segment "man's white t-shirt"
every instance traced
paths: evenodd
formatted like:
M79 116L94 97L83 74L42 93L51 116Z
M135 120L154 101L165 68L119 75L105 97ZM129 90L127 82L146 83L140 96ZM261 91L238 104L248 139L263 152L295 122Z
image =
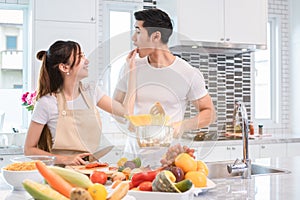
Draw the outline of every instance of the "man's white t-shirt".
M184 117L185 110L188 102L202 98L208 93L205 86L205 82L202 74L199 69L193 67L188 63L177 56L175 60L170 66L161 68L152 67L149 63L147 57L136 60L137 85L135 109L135 114L148 114L151 108L156 102L160 102L165 111L166 115L170 116L170 122L181 121ZM134 158L139 155L143 150L139 148L135 138L129 137L125 147L125 153L132 154ZM128 80L127 65L121 73L116 89L123 92L127 92ZM158 159L157 156L162 156L161 152L155 155L155 151L147 151L149 155L148 158L149 163L153 159Z
M135 114L144 114L148 113L155 102L160 102L167 114L171 117L171 121L179 121L183 119L188 101L191 101L199 99L203 97L208 93L205 87L205 82L202 74L199 69L193 67L188 63L177 56L175 60L170 66L161 68L152 67L148 62L147 57L136 60L137 76L137 92L135 108ZM123 70L120 76L116 89L125 92L127 91L128 79L128 73L124 73L128 70Z

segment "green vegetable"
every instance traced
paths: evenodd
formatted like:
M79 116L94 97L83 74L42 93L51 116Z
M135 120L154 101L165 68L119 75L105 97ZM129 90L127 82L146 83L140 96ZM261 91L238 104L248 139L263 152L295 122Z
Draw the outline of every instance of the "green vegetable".
M181 191L176 187L175 187L174 183L176 179L176 178L173 173L167 170L164 170L159 173L158 173L152 183L152 189L153 191L166 192L175 192L180 193Z
M138 157L132 160L135 164L136 168L142 167L141 166L141 159Z
M192 186L193 184L191 180L187 179L183 180L177 183L175 183L175 187L177 188L182 192L188 191Z

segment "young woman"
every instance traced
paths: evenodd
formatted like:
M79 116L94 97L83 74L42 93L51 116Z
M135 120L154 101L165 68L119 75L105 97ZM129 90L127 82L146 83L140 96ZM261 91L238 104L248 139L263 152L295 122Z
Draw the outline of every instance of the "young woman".
M135 84L135 65L132 58L137 54L135 50L130 53L127 59L129 66L129 76L131 77L128 84L131 91L122 104L113 100L102 92L99 88L90 84L84 84L80 81L88 76L88 67L89 61L84 55L79 44L73 41L57 41L46 51L41 51L37 53L37 57L42 63L38 85L37 98L37 102L34 109L31 122L28 131L24 149L25 155L52 155L56 156L56 164L71 165L76 165L85 164L83 158L98 149L101 142L101 121L97 106L102 109L115 115L123 116L131 111L135 100L134 90Z

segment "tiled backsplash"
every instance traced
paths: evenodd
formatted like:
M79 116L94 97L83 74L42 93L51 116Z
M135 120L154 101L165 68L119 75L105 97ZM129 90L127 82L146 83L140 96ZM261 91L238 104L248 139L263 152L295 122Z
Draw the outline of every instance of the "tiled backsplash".
M179 47L171 48L172 52L187 61L194 67L198 68L203 74L206 81L206 85L211 96L216 109L217 117L216 123L212 124L208 127L200 130L196 130L191 133L202 131L207 132L217 132L219 137L224 135L226 130L226 125L232 124L234 105L235 100L243 101L247 110L249 121L251 118L251 64L251 53L247 52L242 54L240 50L226 49L218 49L208 48L193 49L189 47ZM193 105L189 104L186 111L185 116L188 117L194 116L197 112Z

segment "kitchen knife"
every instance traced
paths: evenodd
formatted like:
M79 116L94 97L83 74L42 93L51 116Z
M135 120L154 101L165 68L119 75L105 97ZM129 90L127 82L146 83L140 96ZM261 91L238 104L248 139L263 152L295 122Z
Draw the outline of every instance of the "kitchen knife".
M111 151L114 147L113 145L109 146L108 146L99 150L95 152L90 156L89 157L89 162L97 161L98 160L102 157L104 156Z

